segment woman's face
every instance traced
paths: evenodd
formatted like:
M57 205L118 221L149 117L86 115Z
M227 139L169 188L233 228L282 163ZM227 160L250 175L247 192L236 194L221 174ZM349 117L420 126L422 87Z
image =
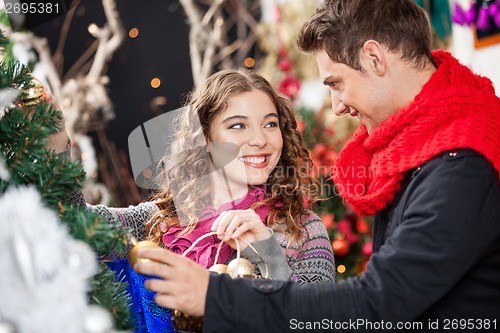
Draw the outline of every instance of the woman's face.
M230 163L217 163L224 159L218 158L219 153L211 151L212 157L216 168L224 167L225 174L230 181L240 183L246 182L247 185L261 185L265 183L280 159L283 146L283 140L280 128L278 112L270 97L263 91L255 89L254 90L229 97L227 104L227 109L216 116L211 125L210 136L213 146L225 147L222 143L229 143L239 151L236 158L232 159Z

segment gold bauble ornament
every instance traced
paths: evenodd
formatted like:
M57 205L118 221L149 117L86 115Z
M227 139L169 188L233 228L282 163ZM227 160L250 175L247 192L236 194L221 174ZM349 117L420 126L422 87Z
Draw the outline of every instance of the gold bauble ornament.
M195 333L203 331L203 317L195 317L187 315L183 313L178 310L173 310L172 316L172 320L175 330L178 331L193 332Z
M139 258L137 257L137 253L139 249L144 248L158 248L159 246L155 243L151 241L146 240L144 241L140 241L135 243L132 248L128 255L129 262L131 267L133 267L138 261L145 262L151 261L149 259Z
M23 106L28 108L33 107L44 102L45 100L45 89L42 83L38 80L32 79L30 83L25 87L22 88L22 92L20 97L20 101Z
M227 273L228 266L224 264L216 264L209 268L210 273L211 272L215 272L219 274L222 274Z
M234 259L228 264L227 268L227 272L232 278L239 277L253 277L254 275L254 265L248 260L244 258L236 258L238 259Z

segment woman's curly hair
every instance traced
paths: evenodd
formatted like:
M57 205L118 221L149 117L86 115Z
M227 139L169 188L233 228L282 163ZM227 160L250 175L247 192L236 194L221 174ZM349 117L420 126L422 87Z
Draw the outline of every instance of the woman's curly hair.
M203 85L190 94L186 106L177 118L174 126L178 129L170 155L175 157L175 161L163 160L164 165L169 165L161 175L162 181L159 191L153 194L152 200L156 202L159 210L146 224L146 230L150 239L161 245L164 232L173 226L179 226L180 217L188 221L185 232L193 230L196 226L198 217L202 210L210 204L213 190L209 177L199 177L211 173L211 164L206 148L207 143L210 139L210 127L215 117L227 109L227 102L230 97L256 89L264 92L269 96L276 107L279 118L279 124L283 139L282 153L279 162L264 185L266 192L266 199L253 204L251 208L267 205L271 208L266 218L269 225L291 235L292 241L303 237L305 230L303 222L307 209L320 199L320 182L309 175L313 166L308 152L297 129L297 125L291 102L285 97L278 95L267 80L255 72L244 69L221 70L210 76Z

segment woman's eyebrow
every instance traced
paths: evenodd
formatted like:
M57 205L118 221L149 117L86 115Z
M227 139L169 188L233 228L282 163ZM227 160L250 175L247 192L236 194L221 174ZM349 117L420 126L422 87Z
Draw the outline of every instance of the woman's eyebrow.
M249 118L247 116L239 115L232 115L234 116L230 116L224 119L221 123L223 124L230 121L237 119L241 119L245 120Z

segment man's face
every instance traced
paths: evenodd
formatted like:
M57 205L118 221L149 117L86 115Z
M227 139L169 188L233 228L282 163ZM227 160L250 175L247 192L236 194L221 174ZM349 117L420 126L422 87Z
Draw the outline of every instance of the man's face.
M395 112L394 107L390 101L390 93L384 86L384 79L373 71L369 63L370 60L361 56L360 61L365 71L358 71L351 68L344 64L335 62L331 60L326 51L320 50L315 53L315 55L321 78L325 85L329 87L331 94L332 108L336 115L340 116L348 113L352 116L360 119L360 124L366 127L370 135L374 128L384 121Z

